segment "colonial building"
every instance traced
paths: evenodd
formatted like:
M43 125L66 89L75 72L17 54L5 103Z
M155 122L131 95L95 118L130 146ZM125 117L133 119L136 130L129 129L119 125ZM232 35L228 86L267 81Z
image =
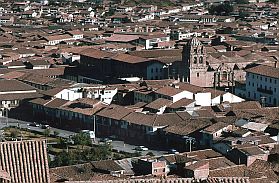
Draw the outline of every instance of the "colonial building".
M183 54L182 61L183 59L184 69L184 79L191 84L203 87L226 86L234 85L233 84L234 76L233 69L222 63L215 69L212 68L209 64L208 56L206 50L206 49L198 39L198 38L194 37L184 46L182 54Z
M0 80L0 116L8 116L11 109L19 107L22 104L27 101L41 96L35 88L24 83L16 80Z
M263 105L269 105L278 106L279 104L279 68L271 67L263 65L258 65L258 66L250 68L246 70L246 97L250 99L261 101Z
M253 63L259 63L269 65L274 65L275 63L273 62L271 57L262 53L258 53L247 51L245 53L240 51L213 52L208 52L208 48L204 46L198 38L194 37L184 46L182 54L182 71L181 75L183 76L185 81L189 82L191 84L203 87L227 87L234 86L236 81L245 81L245 70L247 66Z

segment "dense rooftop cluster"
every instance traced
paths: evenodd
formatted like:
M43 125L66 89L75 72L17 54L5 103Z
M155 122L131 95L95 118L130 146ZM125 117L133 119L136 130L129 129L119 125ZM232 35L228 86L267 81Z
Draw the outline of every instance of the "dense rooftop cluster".
M47 142L40 140L4 141L1 131L0 154L0 181L13 182L109 182L113 183L144 182L198 182L211 183L215 182L276 183L279 179L278 148L279 118L279 46L278 1L256 0L238 0L234 1L216 0L181 1L175 0L164 1L126 0L120 1L98 0L36 0L22 1L0 0L0 116L25 120L42 121L50 126L76 132L83 130L92 131L96 137L112 137L125 143L137 145L142 149L147 147L173 151L167 154L153 155L85 162L81 164L49 168L47 158Z

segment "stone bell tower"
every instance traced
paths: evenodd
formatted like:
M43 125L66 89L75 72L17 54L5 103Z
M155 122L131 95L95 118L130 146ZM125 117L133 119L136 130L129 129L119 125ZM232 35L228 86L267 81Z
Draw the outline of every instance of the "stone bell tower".
M195 85L201 86L205 86L206 84L206 74L207 68L206 61L207 57L205 48L202 44L198 39L197 37L194 37L184 46L182 54L182 64L184 75L185 81Z

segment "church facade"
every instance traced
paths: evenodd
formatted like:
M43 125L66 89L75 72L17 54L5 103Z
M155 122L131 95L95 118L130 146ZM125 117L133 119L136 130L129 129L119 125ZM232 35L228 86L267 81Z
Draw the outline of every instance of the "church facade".
M254 63L255 60L250 60L240 56L235 52L227 52L223 53L219 52L215 53L207 53L206 47L200 42L198 38L194 37L184 46L182 54L182 74L185 82L195 85L203 87L230 87L235 85L235 81L243 81L245 78L245 72L244 70L248 64Z

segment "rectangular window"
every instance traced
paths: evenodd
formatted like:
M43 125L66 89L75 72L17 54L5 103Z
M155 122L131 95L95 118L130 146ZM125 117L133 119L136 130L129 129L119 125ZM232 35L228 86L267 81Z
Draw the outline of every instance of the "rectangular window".
M197 73L197 77L199 77L199 73Z

